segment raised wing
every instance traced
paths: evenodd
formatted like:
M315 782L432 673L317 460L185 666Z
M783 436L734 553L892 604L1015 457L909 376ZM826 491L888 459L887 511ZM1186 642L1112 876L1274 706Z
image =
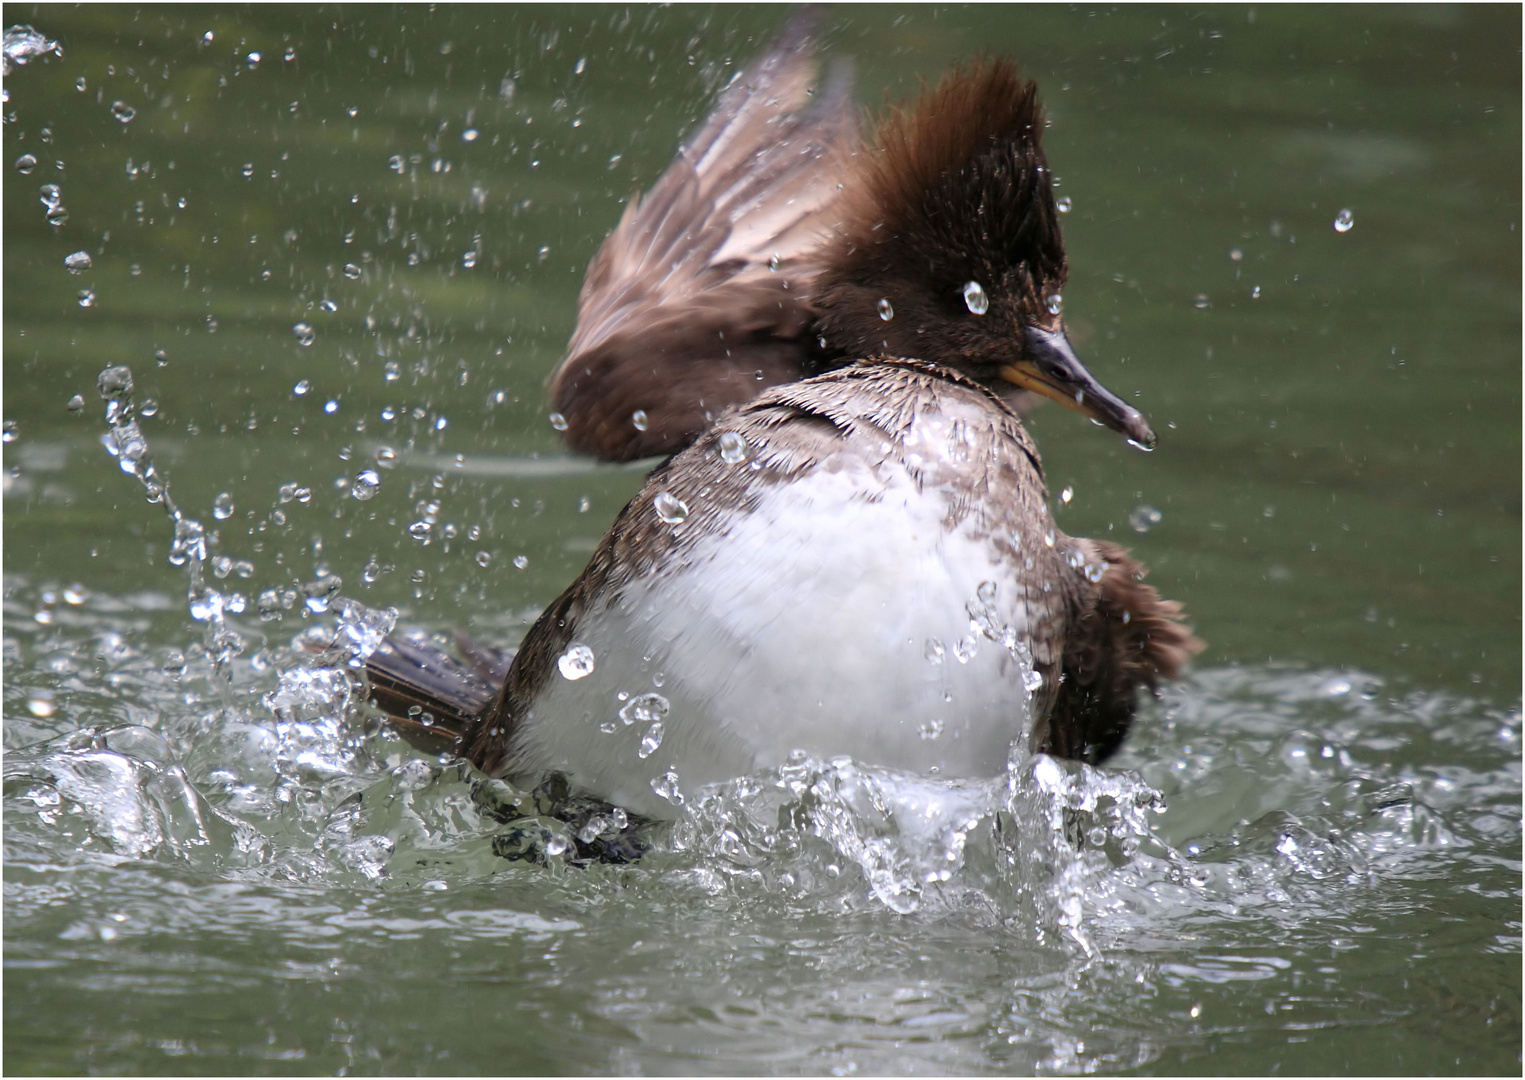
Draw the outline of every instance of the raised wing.
M768 51L724 89L712 114L644 198L635 197L590 264L567 357L551 377L551 396L568 423L565 436L573 448L612 461L673 452L688 443L728 406L747 400L768 386L802 377L811 346L809 302L817 270L811 253L833 220L831 211L860 140L851 97L851 71L836 67L822 88L811 88L819 69L812 35L815 13L807 8L793 15Z

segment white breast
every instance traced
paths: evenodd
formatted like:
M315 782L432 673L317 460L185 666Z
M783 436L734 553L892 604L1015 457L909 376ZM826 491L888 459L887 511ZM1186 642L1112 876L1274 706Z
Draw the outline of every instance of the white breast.
M919 489L905 469L842 455L791 483L765 489L756 511L730 519L724 531L700 540L683 560L626 585L603 609L590 612L577 627L576 641L594 652L593 672L574 680L556 672L523 721L514 743L514 759L527 770L561 769L584 788L636 812L671 817L676 808L653 792L653 783L671 770L682 791L782 763L792 750L953 777L990 776L1005 768L1010 746L1027 728L1026 664L1017 661L1030 624L1008 561L1001 561L990 538L975 535L978 514L949 531L945 491ZM659 746L640 757L651 726L619 717L630 699L656 693L667 702ZM987 612L984 635L972 626L971 610Z

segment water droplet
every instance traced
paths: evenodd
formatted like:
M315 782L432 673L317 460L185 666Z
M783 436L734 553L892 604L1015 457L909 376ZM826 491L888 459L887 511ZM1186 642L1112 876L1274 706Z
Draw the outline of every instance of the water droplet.
M781 258L776 252L769 257L768 264L769 271L777 272L781 265Z
M45 219L49 225L57 227L61 226L67 222L68 218L68 212L61 204L50 207L46 212Z
M474 249L466 251L462 256L461 263L463 268L468 270L476 267L478 258L478 254Z
M1062 295L1058 293L1054 293L1048 299L1046 303L1046 309L1050 315L1058 315L1062 313L1063 309L1063 300Z
M226 520L232 516L235 510L234 500L230 493L222 492L214 498L212 505L214 517L218 520Z
M1056 208L1060 214L1068 214L1072 209L1072 199L1066 195L1057 199L1056 204Z
M578 643L572 643L558 659L558 668L562 676L570 681L580 680L593 672L595 665L595 657L591 647Z
M1051 528L1045 531L1043 539L1045 546L1051 548L1055 546L1056 535L1054 530Z
M579 75L583 74L586 68L586 58L579 58L576 62L574 68L574 74Z
M293 394L300 396L306 395L311 390L311 384L309 380L303 379L293 386Z
M646 759L660 747L664 732L664 725L659 720L650 724L642 734L637 752L640 759Z
M55 711L54 696L52 690L42 689L36 689L29 693L27 704L28 711L33 715L40 718L51 717Z
M64 260L64 265L71 274L79 274L92 267L92 258L86 251L77 251L66 256Z
M549 421L554 430L561 431L565 431L568 427L568 422L564 415L557 412L553 412L549 414Z
M1230 260L1237 263L1243 260L1243 253L1241 249L1237 248L1233 248L1228 252Z
M1068 504L1072 501L1074 494L1072 486L1066 486L1060 494L1061 503Z
M78 305L82 308L89 308L93 306L96 299L96 295L92 289L87 288L79 291L77 299Z
M479 567L485 568L490 565L492 558L490 553L483 551L476 554L475 561Z
M136 114L136 108L120 100L113 102L110 108L111 115L121 123L125 125L133 120Z
M480 134L478 130L473 128L468 128L462 132L461 138L464 142L471 143L478 139Z
M298 322L292 328L292 332L300 346L305 347L312 345L315 339L315 332L312 326L305 322Z
M379 489L381 479L378 472L372 469L365 469L356 475L351 488L352 497L360 501L367 501L373 497Z
M432 532L432 524L426 521L420 520L409 525L407 531L412 538L422 543L428 543Z
M249 67L253 68L261 62L262 58L261 54L257 51L252 51L247 54L247 63Z
M549 256L551 249L549 245L545 245L540 247L537 252L537 262L543 264Z
M1333 225L1336 232L1343 233L1350 231L1354 222L1353 213L1350 209L1346 208L1340 210L1334 220Z
M2 425L0 425L0 442L7 444L13 443L17 441L19 437L19 429L16 421L12 420L4 420Z
M1128 516L1128 523L1133 530L1139 533L1146 533L1161 522L1163 516L1160 510L1149 505L1141 504L1133 509Z
M930 664L939 665L943 663L946 651L943 642L935 636L927 639L924 646L923 656Z
M720 435L718 442L719 454L722 460L729 464L737 464L746 460L748 448L747 440L739 432L729 431Z
M64 601L72 606L82 605L88 598L88 591L83 585L76 583L65 587L62 593Z
M1208 294L1200 294L1195 295L1192 302L1195 309L1200 310L1206 310L1211 308L1211 301Z
M103 400L115 400L131 394L133 387L133 381L130 369L124 365L111 366L102 371L98 378L98 390Z
M926 740L935 740L941 735L944 729L944 721L939 718L935 718L918 728L918 733L921 739Z
M661 776L651 781L651 787L655 794L674 805L679 806L684 805L685 799L678 786L678 776L674 768L670 767Z
M385 469L391 469L395 467L397 460L397 452L392 448L384 445L377 448L375 452L375 459L378 466Z
M324 413L331 415L336 413L339 407L339 402L336 400L328 400L324 406Z
M522 570L528 567L529 562L528 557L522 554L517 556L513 559L513 564L516 569Z
M78 412L82 410L86 402L81 394L75 394L67 401L67 409L71 412Z
M649 418L647 414L644 410L635 410L631 417L633 426L639 431L643 432L648 430L649 422Z
M1043 686L1043 676L1035 670L1029 670L1024 673L1022 678L1024 689L1029 693L1035 693Z
M659 519L668 524L681 524L689 514L689 507L681 500L665 490L660 492L654 497L653 504L654 509Z
M1261 295L1261 287L1257 285L1252 288L1251 297L1253 299L1259 299Z
M28 153L22 155L15 161L14 166L21 174L26 175L31 173L38 163L38 159L33 155Z
M967 308L970 312L976 315L983 315L989 310L989 299L982 286L977 281L969 281L963 286L962 295Z
M877 302L876 309L880 319L887 322L893 319L894 315L894 310L892 305L888 299L881 299Z
M619 710L619 718L627 726L637 723L648 724L656 723L664 719L670 711L670 701L660 694L649 693L635 696Z
M357 280L362 276L363 272L362 268L358 265L353 263L346 263L343 269L344 276L351 280Z
M154 358L158 366L163 367L169 363L169 357L163 349L155 351Z

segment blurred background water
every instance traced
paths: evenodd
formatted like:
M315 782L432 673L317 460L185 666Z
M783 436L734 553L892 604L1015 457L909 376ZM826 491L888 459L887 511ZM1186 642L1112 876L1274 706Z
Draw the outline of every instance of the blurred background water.
M1071 267L1065 317L1090 370L1152 419L1161 447L1145 456L1055 408L1032 417L1063 529L1130 543L1211 645L1104 771L1025 762L991 785L935 785L847 763L798 762L701 797L656 855L633 867L537 867L496 858L482 779L367 726L341 682L294 672L293 639L332 620L339 596L399 611L399 626L509 645L576 573L642 474L563 455L542 388L571 331L582 272L631 191L648 187L724 83L783 19L777 7L271 8L11 5L4 104L4 424L5 1068L12 1072L1518 1072L1520 1065L1520 9L1513 7L840 8L826 15L828 49L856 60L861 101L875 109L981 49L1015 57L1043 89ZM169 519L107 450L97 374L127 364L147 451L185 514L206 526L219 617L193 619Z

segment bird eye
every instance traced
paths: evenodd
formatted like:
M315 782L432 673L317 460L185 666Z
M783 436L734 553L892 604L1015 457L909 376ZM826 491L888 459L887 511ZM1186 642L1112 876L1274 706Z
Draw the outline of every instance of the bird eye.
M989 299L982 286L977 281L969 281L962 287L962 296L967 309L975 315L984 315L989 309Z

